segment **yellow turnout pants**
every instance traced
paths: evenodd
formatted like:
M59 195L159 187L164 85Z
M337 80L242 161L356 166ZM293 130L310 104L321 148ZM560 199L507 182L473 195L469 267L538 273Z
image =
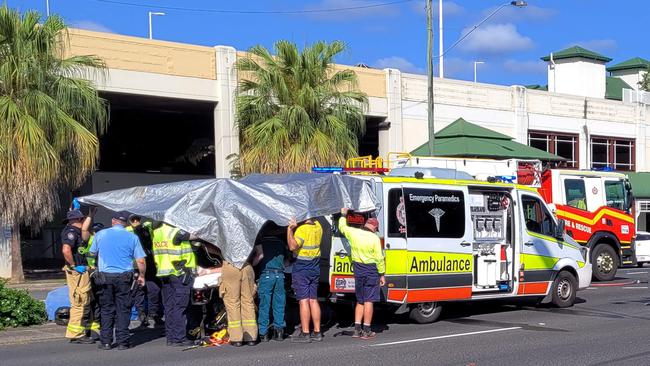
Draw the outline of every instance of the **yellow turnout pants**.
M85 336L88 318L87 317L89 310L91 294L91 285L88 271L82 274L65 266L63 269L66 275L66 280L69 291L70 307L70 316L66 331L66 338L72 339Z
M257 339L258 335L258 329L256 319L256 312L254 300L255 292L255 275L252 267L247 263L240 270L228 262L224 262L219 290L220 295L223 299L227 314L228 322L228 330L230 341L234 342L249 341L253 341Z

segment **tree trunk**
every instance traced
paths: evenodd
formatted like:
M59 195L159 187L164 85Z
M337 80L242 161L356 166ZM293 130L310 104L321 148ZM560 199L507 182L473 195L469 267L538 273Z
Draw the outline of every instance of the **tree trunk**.
M12 265L11 272L11 283L17 283L24 282L24 278L22 262L21 244L20 235L20 225L15 223L12 227L11 244Z

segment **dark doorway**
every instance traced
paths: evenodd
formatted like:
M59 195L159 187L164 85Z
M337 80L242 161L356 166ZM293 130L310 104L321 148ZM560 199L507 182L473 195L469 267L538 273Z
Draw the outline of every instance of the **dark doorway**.
M366 116L366 133L359 140L359 156L366 156L370 155L374 157L377 157L379 153L379 136L380 124L384 122L385 118L383 117Z
M101 95L108 100L110 107L110 124L107 132L100 139L100 156L99 171L142 173L190 174L215 175L214 146L214 103L167 98L131 95L115 93L105 93Z

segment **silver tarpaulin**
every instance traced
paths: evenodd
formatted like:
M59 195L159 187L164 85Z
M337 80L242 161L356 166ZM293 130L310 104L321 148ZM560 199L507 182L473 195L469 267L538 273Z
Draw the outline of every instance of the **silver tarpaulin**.
M252 175L240 180L218 179L194 180L117 190L85 196L79 199L82 203L101 206L114 211L124 210L178 227L220 248L225 259L239 267L247 260L259 230L266 221L270 220L281 226L286 226L293 216L299 221L307 218L328 215L338 212L341 207L348 207L360 211L370 211L376 209L377 203L371 182L357 177L332 174L289 174L285 175Z

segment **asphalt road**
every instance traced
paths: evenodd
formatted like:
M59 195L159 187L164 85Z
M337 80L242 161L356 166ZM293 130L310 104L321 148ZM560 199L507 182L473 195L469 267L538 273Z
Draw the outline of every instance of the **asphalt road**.
M382 324L377 324L378 337L370 342L346 336L346 328L333 327L326 331L324 342L301 345L287 341L266 343L251 347L236 348L228 346L206 348L187 351L166 347L156 330L138 331L134 337L135 348L125 351L100 351L93 345L72 345L59 340L0 347L0 364L4 366L19 365L157 365L322 365L477 365L650 365L650 305L650 294L647 283L650 269L622 269L618 283L628 279L642 282L623 286L593 287L579 293L578 304L571 308L560 309L493 302L480 302L448 305L440 322L428 325L409 324L403 317L385 315Z

